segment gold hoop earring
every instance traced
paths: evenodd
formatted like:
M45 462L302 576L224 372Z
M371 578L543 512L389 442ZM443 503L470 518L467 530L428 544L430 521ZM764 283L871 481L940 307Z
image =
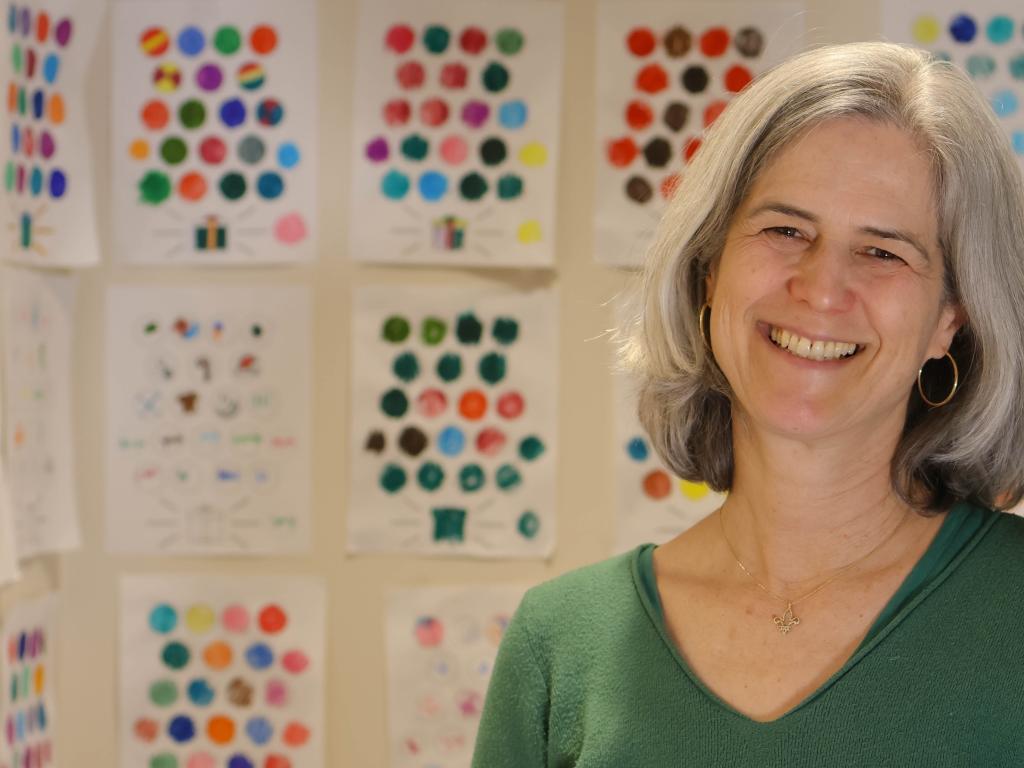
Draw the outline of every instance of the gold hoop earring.
M698 314L698 320L700 333L705 344L710 348L710 341L707 336L704 317L705 313L705 309L708 310L710 320L710 313L711 307L710 303L706 302L701 307Z
M917 386L920 397L924 402L932 408L937 408L949 403L956 393L958 386L959 374L958 367L955 360L951 354L947 351L944 356L948 358L952 366L953 374L953 382L952 387L949 393L943 400L936 402L929 399L925 394L922 384L922 376L924 365L919 370L917 381Z

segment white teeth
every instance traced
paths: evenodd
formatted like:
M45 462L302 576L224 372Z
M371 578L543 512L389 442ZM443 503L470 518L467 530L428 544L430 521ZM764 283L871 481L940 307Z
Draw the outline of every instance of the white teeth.
M831 360L850 356L858 350L857 344L852 343L829 341L815 341L792 333L785 329L773 327L770 330L770 338L778 346L789 351L796 356L814 360Z

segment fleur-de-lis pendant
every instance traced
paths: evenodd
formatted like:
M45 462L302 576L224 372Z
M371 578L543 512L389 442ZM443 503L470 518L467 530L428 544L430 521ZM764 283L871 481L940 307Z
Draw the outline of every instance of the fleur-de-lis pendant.
M782 635L786 635L790 632L792 628L800 624L800 618L793 616L792 603L787 603L787 608L783 616L773 615L773 622L776 626Z

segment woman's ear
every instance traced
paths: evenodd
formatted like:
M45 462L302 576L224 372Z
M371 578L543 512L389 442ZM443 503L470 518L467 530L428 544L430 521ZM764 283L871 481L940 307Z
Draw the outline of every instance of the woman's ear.
M959 303L950 302L942 307L928 352L930 358L939 359L943 357L949 349L956 334L965 324L967 320L966 312Z

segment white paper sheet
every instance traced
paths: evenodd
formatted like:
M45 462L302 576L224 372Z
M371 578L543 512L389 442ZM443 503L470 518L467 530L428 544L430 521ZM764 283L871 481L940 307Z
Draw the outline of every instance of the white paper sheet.
M5 365L5 389L6 417L4 428L12 502L15 516L18 556L24 558L43 552L63 551L79 546L80 538L76 504L71 409L72 363L72 334L76 285L73 277L37 273L9 268L4 273Z
M115 2L113 30L113 160L115 255L119 260L155 264L201 263L292 262L312 259L315 255L317 70L315 3L310 0L183 0L171 2Z
M542 557L550 554L554 545L557 407L557 302L553 291L489 293L485 291L414 286L375 286L357 290L354 301L352 376L350 502L348 520L348 549L353 552L389 551L438 555L470 555L482 557Z
M319 768L324 766L325 724L323 709L327 675L325 652L325 590L321 581L307 577L267 576L261 577L183 576L163 574L125 577L121 583L119 740L121 765L198 767Z
M391 768L469 768L487 686L500 640L526 588L517 586L482 586L396 590L389 596L387 631Z
M4 244L0 251L7 260L38 266L87 266L99 261L94 202L94 173L88 132L89 114L92 104L87 91L89 74L94 70L95 41L104 16L102 6L86 0L21 0L7 4L4 14L1 74L6 85L8 105L0 117L5 200L0 213Z
M55 665L57 644L58 602L56 594L17 603L1 617L0 677L3 681L3 691L0 695L0 768L23 768L27 766L57 766L56 733L57 722Z
M563 35L561 3L540 0L519 0L513 3L476 0L362 0L357 38L356 82L353 100L354 125L351 167L350 251L354 260L536 268L553 264Z
M4 461L0 457L0 586L15 581L20 577L15 540L15 530L13 510Z
M597 95L595 204L594 219L596 261L623 266L639 265L688 157L697 150L705 129L742 85L804 46L802 5L797 3L680 2L673 0L599 1L596 58Z
M119 285L109 289L107 313L107 540L110 550L145 553L244 554L294 552L309 549L311 294L305 286L208 286L178 287Z

